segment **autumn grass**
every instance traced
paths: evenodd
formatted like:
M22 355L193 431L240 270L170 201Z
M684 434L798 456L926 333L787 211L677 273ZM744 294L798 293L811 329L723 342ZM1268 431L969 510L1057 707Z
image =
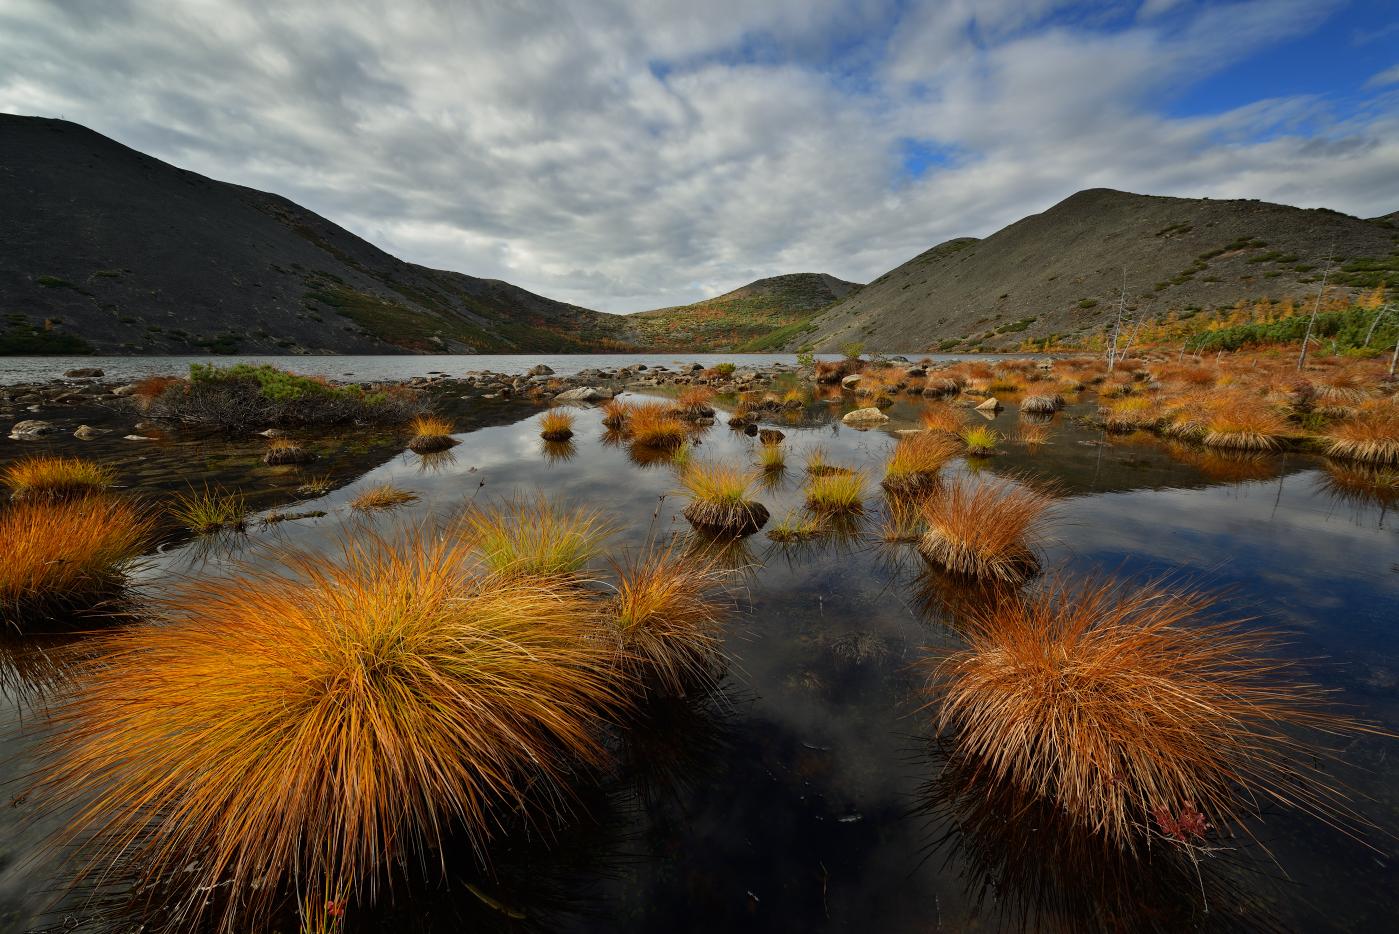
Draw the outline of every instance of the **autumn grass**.
M1000 478L963 478L947 485L941 494L927 499L923 507L927 531L919 544L919 550L928 561L955 573L1017 585L1038 572L1039 563L1033 549L1040 528L1053 503L1052 497L1025 484Z
M1035 414L1052 414L1064 405L1064 399L1060 396L1031 395L1025 398L1020 402L1019 410L1024 413Z
M131 562L143 552L153 537L154 519L138 505L118 498L96 494L59 500L28 498L0 509L0 623L22 627L35 616L87 608L120 589Z
M1104 427L1111 432L1123 433L1154 428L1160 421L1160 402L1150 396L1128 396L1112 401L1104 407Z
M489 568L498 573L549 577L578 574L597 553L614 529L598 509L584 506L563 507L543 496L513 498L490 506L470 506L461 514L456 530L458 535L473 542Z
M772 541L785 544L805 541L819 537L827 532L827 526L822 518L797 510L790 510L779 522L767 530L765 534Z
M723 658L721 647L724 610L723 590L727 575L712 562L685 552L673 544L666 548L653 548L611 564L616 578L615 594L602 608L603 623L616 637L620 663L631 681L679 697L697 686L714 682Z
M116 483L116 471L109 467L79 458L37 455L25 457L7 464L0 472L0 484L9 490L11 497L17 500L34 498L59 499L101 493L111 488Z
M964 427L965 421L962 412L946 404L939 403L926 406L920 414L920 423L925 430L959 436Z
M1371 402L1362 405L1355 416L1331 427L1325 436L1328 456L1379 466L1399 466L1399 404L1392 402Z
M564 409L555 407L544 412L539 421L541 438L547 441L565 441L571 438L573 434L574 415Z
M268 465L275 466L293 465L308 463L315 459L315 455L290 438L278 437L270 440L263 457L263 462Z
M363 512L385 511L415 502L420 498L417 494L388 483L383 483L365 489L349 501L349 508Z
M409 449L420 454L443 451L459 443L452 435L454 427L450 420L438 416L426 415L416 416L410 423L409 429L413 433L408 445Z
M610 429L622 429L626 426L635 407L632 403L615 398L605 401L601 407L603 427Z
M687 429L684 423L672 413L672 407L662 403L640 404L633 409L629 422L629 427L633 444L644 448L659 449L676 447L684 441L687 435Z
M706 387L700 386L692 386L684 389L679 392L674 410L679 417L691 420L714 415L714 410L710 404L714 397L714 392Z
M691 463L680 474L681 487L690 498L683 515L697 529L736 535L747 535L760 529L769 519L768 511L762 504L750 499L748 494L755 479L754 473L746 468L722 463Z
M829 455L824 448L817 446L809 449L805 459L805 471L809 477L819 477L837 474L848 474L852 472L851 468L831 463L828 459Z
M994 453L1001 436L995 429L985 425L963 426L959 436L968 454L975 455L988 455Z
M930 491L937 485L939 472L943 465L961 452L961 447L952 439L946 436L932 433L919 433L900 438L894 447L886 464L885 475L880 485L887 491L896 495L911 495Z
M929 686L938 729L950 734L957 749L994 781L1008 783L1054 805L1074 821L1123 849L1150 839L1198 843L1214 827L1228 834L1265 803L1296 807L1337 823L1343 820L1344 802L1316 764L1316 747L1292 737L1291 729L1304 726L1333 732L1350 724L1323 710L1324 691L1302 679L1291 664L1276 657L1272 638L1233 622L1208 622L1212 598L1199 591L1158 581L1141 585L1091 579L1049 584L1039 591L966 607L959 624L969 644L935 664Z
M1016 426L1015 441L1033 450L1047 443L1051 434L1049 425L1043 423L1022 421Z
M77 844L83 878L104 882L114 873L144 891L165 890L183 905L192 929L259 930L283 892L334 893L336 898L373 900L404 865L432 866L447 834L462 832L482 857L507 818L544 826L570 807L568 784L579 764L599 768L607 759L596 728L621 707L610 646L597 637L595 598L568 582L486 574L468 540L419 532L392 540L363 535L342 540L337 554L282 552L276 561L193 582L159 608L157 622L99 638L72 693L55 704L42 779L44 804L71 816L62 841Z
M853 471L810 476L805 493L805 506L813 514L826 517L857 514L863 512L863 497L866 480L864 473Z
M1284 419L1275 413L1262 398L1243 393L1226 393L1216 397L1211 403L1211 412L1205 421L1205 434L1201 440L1206 446L1245 451L1266 451L1279 449L1289 429Z
M785 470L786 466L785 448L779 443L763 443L758 446L758 466L767 473L779 473Z
M198 534L208 534L227 529L238 529L244 527L248 510L246 499L243 494L207 484L201 489L190 487L184 492L176 494L168 509L173 520L183 527Z

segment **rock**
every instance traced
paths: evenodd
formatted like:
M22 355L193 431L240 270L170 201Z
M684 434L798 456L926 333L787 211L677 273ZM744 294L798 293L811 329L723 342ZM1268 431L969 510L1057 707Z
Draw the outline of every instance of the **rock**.
M26 440L39 437L57 430L51 423L43 420L30 419L18 422L13 425L9 435L11 439L20 440Z
M160 424L147 420L139 421L133 427L137 431L144 431L159 430Z
M645 364L638 364L636 368L637 371L646 371L649 367Z
M554 375L555 371L546 365L542 364L538 364L528 370L526 375L531 376L547 376Z
M744 433L749 436L756 436L759 430L756 424L749 422L744 427Z
M257 433L261 436L268 438L277 438L286 436L286 432L280 429L274 428L270 428ZM137 427L141 427L139 424Z
M64 378L99 378L105 375L104 370L100 368L77 368L69 370L64 373Z
M909 367L906 371L906 376L910 378L920 378L926 376L927 371L925 366L915 365Z
M86 396L81 392L72 391L59 394L53 397L51 401L56 402L74 402L82 400Z
M781 431L776 429L766 428L759 431L758 436L761 443L766 444L777 444L785 439L785 434Z
M845 424L857 427L869 427L889 421L888 416L876 407L867 407L847 413L842 419Z
M986 412L995 412L1001 410L1002 406L998 399L994 396L990 396L975 407L976 410Z
M688 370L691 372L699 372L705 369L704 365L699 363L694 363L688 366Z
M579 387L574 389L567 390L556 395L553 401L560 402L590 402L603 401L613 398L612 390L603 389L596 387Z
M147 436L132 434L124 436L124 440L137 441L153 441L157 439Z
M74 431L73 436L79 440L91 440L106 433L106 430L101 429L97 429L85 424L80 426Z
M125 397L134 394L138 388L137 384L132 383L116 387L112 391L112 395L119 397Z
M861 374L851 374L841 378L841 384L844 389L853 389L857 387L861 380Z

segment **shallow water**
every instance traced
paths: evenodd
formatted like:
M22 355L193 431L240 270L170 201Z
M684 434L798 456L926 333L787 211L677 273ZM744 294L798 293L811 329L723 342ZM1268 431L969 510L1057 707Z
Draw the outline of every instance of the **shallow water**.
M1069 848L1043 814L979 813L927 786L941 775L918 690L924 676L916 663L957 640L925 597L939 585L909 548L876 542L883 506L876 484L895 429L914 426L919 403L901 400L880 430L860 432L838 423L849 396L763 422L787 432L788 474L759 495L776 522L800 503L804 453L819 444L833 461L869 470L868 514L856 538L801 546L775 545L760 531L730 556L745 569L725 647L734 661L718 695L656 711L656 722L625 742L618 773L552 845L520 840L502 844L494 878L479 877L463 857L448 887L423 881L387 907L350 919L349 930L819 930L907 932L981 930L1182 929L1180 917L1202 930L1385 930L1399 913L1393 834L1399 829L1399 745L1389 739L1346 740L1337 773L1355 790L1358 809L1376 826L1364 843L1274 807L1255 828L1260 844L1233 841L1186 876L1150 866L1124 875ZM1056 417L1049 443L1033 451L1008 441L999 456L947 468L1024 474L1055 482L1064 494L1042 554L1046 568L1144 575L1178 572L1231 592L1231 607L1287 634L1291 652L1355 714L1399 730L1399 535L1382 504L1336 493L1322 460L1302 454L1230 459L1144 437L1107 438L1075 424L1069 412ZM619 525L613 551L688 531L671 466L635 464L624 445L606 444L597 409L581 409L571 446L549 449L538 439L537 411L501 410L499 423L463 434L449 456L432 461L388 450L394 441L361 439L355 479L324 497L296 505L327 516L251 528L247 535L173 546L153 558L142 580L155 589L192 575L227 573L236 560L265 560L268 544L327 547L344 528L366 521L382 530L452 514L464 504L542 490L562 501L602 505ZM23 800L0 814L0 931L61 926L63 915L44 910L61 873L34 844L49 827L26 825L35 803ZM7 671L5 789L19 788L34 723L34 684L44 679L31 643L0 658ZM344 506L361 488L388 481L415 491L419 503L367 521ZM724 427L724 411L695 452L700 459L751 460L756 441ZM154 495L172 483L148 466L128 473L135 489ZM163 450L172 464L194 447L174 439ZM1017 418L1012 407L994 425L1009 436Z

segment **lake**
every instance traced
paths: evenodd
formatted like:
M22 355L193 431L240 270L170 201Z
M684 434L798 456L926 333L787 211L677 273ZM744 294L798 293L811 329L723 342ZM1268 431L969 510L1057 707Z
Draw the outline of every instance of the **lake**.
M480 873L467 851L450 854L449 884L411 878L390 903L346 917L351 931L742 931L1251 930L1392 930L1399 905L1392 835L1399 822L1399 747L1383 736L1345 737L1337 769L1372 828L1362 840L1270 805L1248 839L1224 840L1185 877L1066 847L1046 814L985 813L949 791L921 689L926 658L960 643L938 596L944 584L911 548L879 540L886 505L872 481L865 515L850 535L801 545L773 543L762 531L724 550L737 578L723 647L731 662L716 692L659 705L617 751L619 766L552 841L523 837L500 842L493 874ZM1049 570L1140 577L1179 573L1227 594L1227 607L1287 636L1288 651L1354 715L1399 730L1399 536L1387 501L1347 492L1321 457L1299 453L1238 457L1173 445L1149 435L1107 436L1077 420L1097 407L1091 396L1054 416L1047 444L1031 448L1006 439L999 456L954 462L946 471L1030 477L1057 485L1061 501L1041 557ZM272 546L324 547L365 522L382 531L453 515L465 505L542 492L560 502L600 505L617 524L610 553L673 537L697 549L670 464L639 462L605 432L597 408L579 408L573 441L561 447L540 442L537 408L500 406L445 457L429 460L401 450L401 438L369 432L314 440L324 461L308 469L262 467L257 444L225 439L161 440L133 455L116 440L86 449L117 464L131 491L156 499L206 476L267 493L260 502L281 505L302 474L334 470L346 479L333 492L295 504L324 517L249 527L247 533L175 543L150 558L140 580L154 592L195 576L236 573L239 561L273 561ZM867 471L876 482L898 429L916 427L922 400L899 397L878 430L855 431L839 422L852 399L835 391L763 420L787 434L788 470L756 494L776 522L801 505L803 454L818 445L835 462ZM122 922L72 898L50 905L64 872L39 843L55 824L33 822L31 801L0 810L0 930L118 930ZM283 358L273 361L308 372L366 380L478 369L518 371L542 362L565 374L586 366L741 360L733 355L540 356ZM10 634L0 657L4 734L0 768L9 796L23 787L45 688L37 643ZM5 380L36 379L72 365L100 365L117 380L185 367L181 357L0 361ZM719 423L702 433L694 458L752 462L757 441L723 425L733 400L719 399ZM371 520L350 512L346 503L361 490L387 481L415 492L418 502ZM1014 404L987 423L1013 438L1018 418Z

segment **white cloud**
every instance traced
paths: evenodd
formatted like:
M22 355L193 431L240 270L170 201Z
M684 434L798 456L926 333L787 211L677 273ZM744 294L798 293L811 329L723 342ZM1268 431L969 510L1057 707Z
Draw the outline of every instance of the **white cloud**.
M1366 83L1366 87L1371 88L1382 87L1399 84L1399 64L1397 64L1372 76Z
M0 7L0 111L67 117L195 172L282 193L411 261L506 279L553 297L613 311L690 301L764 275L810 269L864 281L949 236L984 234L1084 187L1101 185L1166 194L1258 197L1370 214L1399 200L1399 126L1393 101L1380 97L1364 119L1337 121L1318 98L1281 99L1202 116L1169 116L1160 102L1243 54L1314 27L1330 4L1285 0L1222 5L1102 3L1073 8L1054 0L894 4L892 0L598 4L535 1L517 5L257 3L129 1L102 5L10 0ZM931 141L956 156L913 179L904 174L901 145L908 138Z

